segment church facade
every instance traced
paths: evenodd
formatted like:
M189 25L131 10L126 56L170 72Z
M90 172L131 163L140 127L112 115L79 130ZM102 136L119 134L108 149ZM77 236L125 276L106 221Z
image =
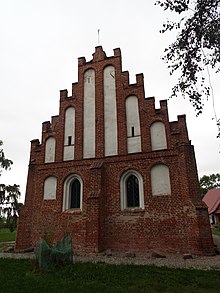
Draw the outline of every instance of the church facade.
M40 238L50 236L55 242L68 232L72 237L74 251L80 253L102 252L108 249L119 252L148 252L155 249L166 252L185 253L208 255L215 254L207 210L200 197L197 170L193 146L188 137L185 115L178 116L177 121L169 122L167 100L160 101L160 108L156 110L154 98L145 98L143 74L137 74L135 84L129 84L129 73L122 70L121 49L114 49L114 56L107 57L101 46L97 46L91 61L87 62L84 57L78 58L78 82L72 84L72 92L69 97L67 90L60 91L60 104L59 115L42 124L42 135L41 142L37 139L31 141L31 149L26 191L25 204L20 213L16 243L17 250L33 247Z

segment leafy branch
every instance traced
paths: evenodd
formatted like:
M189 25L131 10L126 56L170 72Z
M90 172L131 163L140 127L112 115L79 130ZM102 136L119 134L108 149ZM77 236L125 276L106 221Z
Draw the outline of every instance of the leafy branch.
M210 85L206 80L203 73L206 66L210 66L211 68L215 68L216 72L220 72L220 20L218 8L220 0L199 0L195 1L191 0L166 0L162 1L158 1L154 4L161 6L165 10L169 10L178 14L179 15L184 15L179 22L172 22L168 20L167 23L163 24L163 29L159 32L164 33L175 29L179 31L175 41L165 49L163 60L167 63L171 75L175 72L180 72L180 75L176 84L172 89L171 97L177 96L180 93L191 102L196 111L197 115L201 114L204 106L204 99L208 99L210 96Z

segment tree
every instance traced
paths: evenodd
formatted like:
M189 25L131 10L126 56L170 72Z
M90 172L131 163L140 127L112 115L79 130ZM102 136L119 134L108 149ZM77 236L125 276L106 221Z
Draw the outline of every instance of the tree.
M208 190L216 188L220 188L220 175L218 172L217 174L205 175L201 177L199 181L200 185L200 190L202 198L208 191Z
M13 231L16 227L19 209L20 209L22 204L18 202L18 200L20 196L19 185L13 184L15 185L7 185L0 183L0 218L5 217L6 217L6 223L10 230ZM14 163L12 161L6 158L5 157L4 152L2 148L3 143L0 139L0 176L1 176L2 170L1 169L10 170L10 166Z
M176 13L179 17L178 22L166 21L168 22L163 24L163 29L159 32L164 33L176 29L178 33L175 41L165 49L165 54L163 58L168 65L171 75L175 72L179 72L180 76L177 83L172 89L171 97L175 96L179 93L188 98L196 110L198 116L202 112L204 104L204 98L208 98L210 96L211 92L210 80L207 80L204 75L204 70L209 66L216 69L216 73L220 71L220 19L219 10L220 0L159 0L154 4L159 5L164 9ZM219 129L220 125L220 121L215 116ZM207 71L208 79L210 78L209 71Z

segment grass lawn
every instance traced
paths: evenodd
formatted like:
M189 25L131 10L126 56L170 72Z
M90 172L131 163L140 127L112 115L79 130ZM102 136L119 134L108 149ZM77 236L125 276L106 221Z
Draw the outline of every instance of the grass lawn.
M152 266L116 265L110 265L102 263L95 264L89 263L80 263L60 269L44 271L35 271L33 261L27 260L0 259L0 292L39 292L43 293L50 292L78 292L112 292L162 292L173 293L171 292L188 293L196 292L201 293L205 292L216 293L220 291L220 284L219 271L211 271L189 270L180 269L160 268Z
M15 241L16 233L16 231L10 232L10 230L5 228L1 228L3 229L0 229L0 242L4 242Z

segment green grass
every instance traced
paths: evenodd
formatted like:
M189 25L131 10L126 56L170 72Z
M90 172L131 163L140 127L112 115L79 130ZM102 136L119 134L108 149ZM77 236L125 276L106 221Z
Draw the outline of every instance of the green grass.
M1 228L3 229L0 229L0 242L4 242L15 241L16 235L16 231L10 232L10 230L5 228Z
M196 292L200 293L207 292L214 293L220 292L220 284L219 271L209 271L191 270L164 268L160 268L152 266L118 265L110 265L102 263L95 264L87 263L80 263L60 269L43 271L38 271L34 270L33 261L27 260L0 259L0 292L32 292L30 293L39 292L43 293L50 292L66 292L95 292L97 293L102 292L106 293L111 292L150 292L165 292L170 293L174 292L185 293L192 293Z
M212 228L212 234L220 236L220 228Z

